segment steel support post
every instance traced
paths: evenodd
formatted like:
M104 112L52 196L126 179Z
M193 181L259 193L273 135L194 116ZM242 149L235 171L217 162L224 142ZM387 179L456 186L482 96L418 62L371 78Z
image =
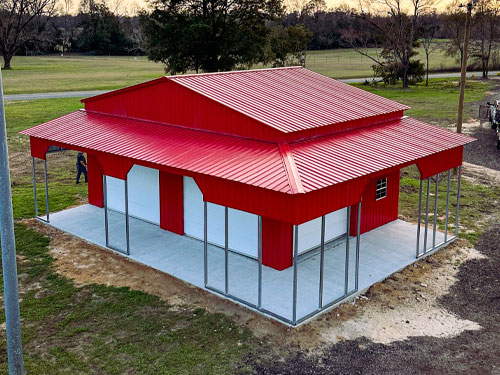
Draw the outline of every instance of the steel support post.
M458 237L459 219L460 196L461 190L461 180L462 170L462 166L460 166L458 170L458 178L457 197L456 217L455 236Z
M359 283L359 272L360 250L360 242L361 220L361 202L358 203L357 218L357 228L356 249L356 254L355 275L355 291L358 291Z
M208 202L204 201L204 281L205 289L208 285L208 236L207 217L207 203Z
M50 215L49 208L49 203L48 184L47 165L47 161L45 158L44 163L44 173L45 189L45 193L46 213L46 221L49 222L49 213Z
M448 170L447 175L447 186L446 205L445 224L445 228L444 241L446 244L448 237L448 230L449 210L449 204L450 194L451 174L451 170Z
M296 325L297 319L297 291L298 287L297 282L298 272L297 268L298 258L298 225L294 225L294 245L293 268L293 316L292 321L293 325Z
M128 180L126 179L124 180L125 200L125 207L126 235L126 254L130 256L130 240L129 219L129 214L128 193Z
M349 275L349 266L350 244L350 222L351 210L351 206L348 206L347 209L346 232L345 261L345 275L344 284L345 282L344 289L344 295L348 295Z
M422 204L422 198L423 180L420 179L419 186L419 203L418 210L417 229L416 250L416 258L419 258L420 254L420 240L421 224Z
M434 208L433 226L433 230L432 249L435 249L436 239L437 223L438 205L439 182L439 178L440 178L439 174L436 175L435 187Z
M35 159L36 158L32 157L32 171L33 179L34 199L34 203L35 213L35 217L38 217L38 211L37 192L36 174L36 170Z
M430 178L427 179L426 198L426 203L425 222L424 237L423 246L424 244L423 251L424 255L427 251L427 245L428 229L429 209L430 186Z
M106 247L109 247L109 218L108 214L107 195L107 180L106 175L103 175L103 195L105 226L105 241Z
M260 309L262 306L262 279L263 275L262 258L262 217L258 215L258 308Z
M12 202L11 187L6 128L3 95L1 69L0 72L0 231L3 277L4 300L7 355L8 359L8 370L10 375L20 375L24 374L23 359L21 337L21 327L19 301L17 270L16 251Z
M229 292L229 272L228 268L229 254L229 246L228 242L229 234L229 228L228 211L228 207L225 207L225 290L224 288L226 296Z
M321 242L320 252L320 268L319 291L319 298L318 307L320 310L323 306L323 292L324 274L324 270L325 240L325 216L322 216L321 223Z

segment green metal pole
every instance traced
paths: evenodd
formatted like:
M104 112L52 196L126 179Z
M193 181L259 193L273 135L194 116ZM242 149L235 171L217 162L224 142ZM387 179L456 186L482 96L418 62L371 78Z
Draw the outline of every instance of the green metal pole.
M3 97L2 75L0 70L0 227L4 292L4 298L6 325L6 330L8 361L9 375L24 375L21 336L20 312L19 303L15 241L10 179L4 106Z

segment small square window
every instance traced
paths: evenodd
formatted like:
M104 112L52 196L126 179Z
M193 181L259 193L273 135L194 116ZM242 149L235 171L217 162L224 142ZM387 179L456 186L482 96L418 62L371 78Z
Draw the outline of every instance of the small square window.
M376 200L382 199L387 197L387 178L383 178L383 179L378 180L376 184Z

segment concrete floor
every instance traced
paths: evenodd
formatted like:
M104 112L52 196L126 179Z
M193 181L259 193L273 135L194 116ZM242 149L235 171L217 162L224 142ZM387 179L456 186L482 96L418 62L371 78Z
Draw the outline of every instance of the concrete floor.
M204 288L204 265L203 242L164 231L159 226L130 217L130 257L136 261L169 274L193 285ZM416 225L397 220L362 235L360 246L359 291L365 289L415 261ZM91 205L85 205L50 214L50 225L101 246L105 246L104 210ZM293 267L279 272L264 265L263 270L263 284L262 307L287 319L292 319L293 280ZM300 257L298 267L297 320L317 310L319 302L319 280L320 256L318 251L313 251ZM229 259L229 294L257 305L258 291L258 261L230 252ZM327 244L325 254L323 305L343 296L345 275L345 238ZM215 246L208 246L208 263L209 285L224 291L224 250ZM125 218L123 214L109 211L110 246L125 250ZM355 238L351 237L350 244L349 291L354 290L355 260ZM436 231L436 244L440 244L444 238L444 234ZM428 240L428 248L432 245L433 232L429 229ZM421 229L421 250L424 233Z

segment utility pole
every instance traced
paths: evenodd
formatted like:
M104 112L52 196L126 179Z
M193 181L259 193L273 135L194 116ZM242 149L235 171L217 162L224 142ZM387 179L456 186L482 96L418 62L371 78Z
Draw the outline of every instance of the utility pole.
M3 278L4 286L4 299L6 326L6 333L9 375L24 375L21 335L21 327L18 288L16 253L12 204L8 153L3 95L2 76L0 68L0 234L2 257Z
M463 115L464 99L464 95L466 80L466 75L468 55L469 41L470 37L471 19L472 9L476 4L478 0L474 0L465 5L461 4L460 7L467 6L467 11L465 29L464 43L463 50L463 57L461 70L460 92L458 114L457 129L457 133L462 133Z

